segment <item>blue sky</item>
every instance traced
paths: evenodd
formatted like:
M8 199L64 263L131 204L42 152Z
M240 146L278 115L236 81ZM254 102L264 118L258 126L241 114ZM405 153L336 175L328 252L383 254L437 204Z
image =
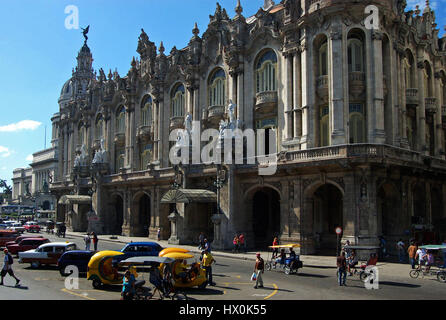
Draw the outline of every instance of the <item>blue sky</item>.
M69 5L78 6L80 27L90 26L88 45L92 52L94 60L93 66L96 71L102 67L107 75L109 69L117 69L121 76L125 76L129 68L132 57L137 57L136 49L141 27L145 30L151 40L158 46L162 40L168 54L174 45L179 49L185 47L192 36L194 22L198 23L201 35L205 30L209 22L209 15L215 13L216 1L214 0L82 0L16 0L12 1L0 0L0 7L0 106L0 178L11 180L13 168L27 167L31 161L29 155L50 146L51 134L51 116L58 111L57 100L64 82L71 77L72 68L76 65L76 56L83 43L81 30L65 29L65 8ZM443 0L431 0L432 7L436 9L437 22L441 31L446 23L446 9L441 6ZM263 4L263 0L241 0L245 17L253 15ZM226 9L230 18L235 15L236 0L219 0L220 5ZM418 3L423 10L426 1L408 0L410 7Z

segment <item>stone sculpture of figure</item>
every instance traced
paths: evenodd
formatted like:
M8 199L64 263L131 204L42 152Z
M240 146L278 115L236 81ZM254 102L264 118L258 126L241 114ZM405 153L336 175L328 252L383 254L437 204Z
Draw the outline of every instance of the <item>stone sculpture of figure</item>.
M43 181L42 190L44 193L48 193L49 192L49 188L48 184L46 180Z
M88 38L87 33L88 35L90 25L89 27L89 25L84 29L85 28L81 28L83 32L83 35L85 39L85 43L87 42Z
M188 133L191 133L192 131L192 117L190 113L188 113L185 117L184 125L186 130L187 130Z
M104 145L104 139L101 139L100 145L100 149L96 152L94 158L92 162L93 164L97 164L106 163L107 161L106 153Z
M236 127L236 121L235 114L236 104L233 103L231 99L229 102L228 109L229 125L230 129L234 130Z
M84 144L83 143L80 150L80 154L77 155L74 162L74 167L77 167L84 166L87 164L86 161L87 156L86 152L86 148Z

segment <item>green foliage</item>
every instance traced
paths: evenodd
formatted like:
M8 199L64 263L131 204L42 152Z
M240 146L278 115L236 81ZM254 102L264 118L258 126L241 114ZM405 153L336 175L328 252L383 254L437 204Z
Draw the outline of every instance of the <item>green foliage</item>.
M6 195L12 194L12 187L7 184L6 180L4 180L0 179L0 188L3 188L3 193Z

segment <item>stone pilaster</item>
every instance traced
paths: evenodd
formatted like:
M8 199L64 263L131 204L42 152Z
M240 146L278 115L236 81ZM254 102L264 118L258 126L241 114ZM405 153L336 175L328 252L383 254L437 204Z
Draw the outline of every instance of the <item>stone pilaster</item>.
M374 118L373 125L372 141L376 143L385 143L386 139L385 135L384 102L383 77L383 59L382 55L383 41L383 34L377 31L373 31L371 38L371 50L372 62L371 74L367 74L367 78L372 79L373 87L372 97L373 105L373 112L367 114L372 117Z
M418 69L418 86L419 104L417 112L418 136L418 147L417 149L427 154L428 148L426 145L426 123L425 106L425 102L424 69L425 67L424 62L420 61L417 65Z

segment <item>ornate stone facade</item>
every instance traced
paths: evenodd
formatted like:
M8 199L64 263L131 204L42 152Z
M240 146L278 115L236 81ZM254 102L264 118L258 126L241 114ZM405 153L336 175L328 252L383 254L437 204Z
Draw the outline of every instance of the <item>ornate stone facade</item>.
M446 38L439 38L434 13L428 6L424 11L405 11L406 2L402 0L367 1L379 9L379 31L365 28L365 4L357 1L335 0L285 0L278 4L269 1L253 16L246 18L239 0L232 19L219 4L201 38L196 24L187 48L173 48L167 56L162 42L158 49L143 29L137 43L138 58L133 58L128 74L123 78L116 72L92 72L92 53L85 42L78 56L78 66L63 87L53 128L59 148L59 168L50 190L60 198L64 194L91 195L92 207L74 203L58 206L58 218L82 230L89 228L99 232L154 236L160 226L163 237L179 243L194 242L200 230L206 232L214 241L215 247L229 247L234 233L245 232L248 246L266 246L276 234L285 242L301 242L305 253L335 249L334 227L343 226L343 238L359 244L376 244L379 235L384 235L393 241L399 238L445 236L446 164L445 158L446 102ZM183 128L185 116L189 114L205 128L218 128L230 100L236 105L235 116L244 128L276 130L279 157L277 174L258 177L258 165L224 165L224 183L216 190L216 165L186 165L176 169L169 163L169 134L174 128ZM219 191L222 216L216 219L216 203L163 204L161 198L173 185L177 188ZM87 163L91 163L97 150L106 151L108 161L100 166L86 166L81 170L72 168L84 144ZM100 149L101 138L105 148Z

